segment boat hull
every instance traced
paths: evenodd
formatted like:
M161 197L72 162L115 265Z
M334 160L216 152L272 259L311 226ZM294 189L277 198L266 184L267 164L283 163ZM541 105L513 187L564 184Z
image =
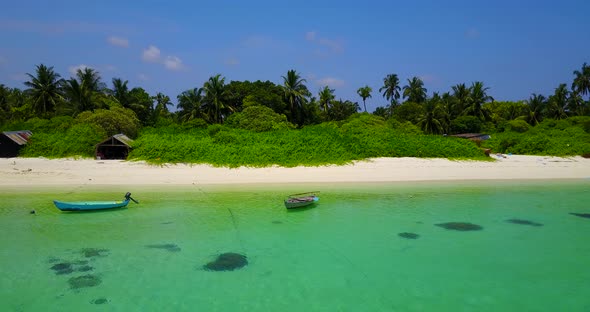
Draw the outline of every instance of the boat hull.
M100 210L109 209L122 208L127 206L130 200L116 201L98 201L76 202L63 202L55 200L54 201L55 206L62 211L83 211Z
M290 198L286 200L284 202L287 209L299 208L308 206L313 204L319 201L319 198L316 196L307 196L309 197Z

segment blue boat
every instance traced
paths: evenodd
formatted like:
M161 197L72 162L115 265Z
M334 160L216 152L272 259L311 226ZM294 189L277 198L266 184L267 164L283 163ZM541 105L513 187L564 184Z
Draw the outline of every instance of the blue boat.
M131 197L131 193L127 192L124 200L120 201L93 201L71 202L63 202L55 200L54 201L55 206L62 211L81 211L102 210L107 209L122 208L127 206L130 201L137 203L140 203Z

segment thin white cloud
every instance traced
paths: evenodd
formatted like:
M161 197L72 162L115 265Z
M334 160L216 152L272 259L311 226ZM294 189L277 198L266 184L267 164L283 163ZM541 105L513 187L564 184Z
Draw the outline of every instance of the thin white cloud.
M470 28L465 32L465 36L468 38L472 39L476 39L480 37L480 35L479 31L475 28Z
M27 74L23 73L18 73L16 74L12 74L10 77L11 80L22 82L28 81L30 77Z
M146 75L142 73L138 74L137 76L140 81L148 81L149 79L150 78Z
M143 50L142 55L142 60L146 62L153 63L162 64L166 69L176 71L182 70L186 68L183 62L179 57L172 55L168 55L165 57L163 57L159 48L151 44L149 47Z
M146 62L156 63L160 61L160 50L155 46L151 45L146 49L144 49L142 55L142 59Z
M107 42L112 45L114 46L127 48L128 46L129 48L129 43L128 39L114 36L111 36L107 38Z
M119 69L116 66L112 65L106 65L105 68L106 71L116 71Z
M267 48L273 45L274 45L274 40L271 38L266 36L258 35L253 35L246 38L242 41L244 46L248 48Z
M77 71L79 70L83 70L87 68L93 68L89 66L84 64L79 64L81 65L70 66L68 69L68 70L72 75L76 75Z
M333 40L324 38L317 39L317 43L322 46L326 47L333 52L337 53L341 53L343 50L343 46L341 42L337 40Z
M175 56L167 56L165 60L164 61L164 65L166 69L173 70L180 70L184 68L184 66L181 59Z
M226 59L224 62L225 65L231 66L235 66L240 64L239 60L237 58L233 57Z
M312 42L325 50L334 53L341 53L344 49L343 44L341 40L331 39L323 37L319 37L315 31L310 31L305 34L305 40ZM317 53L320 54L325 54L323 53Z
M18 32L29 32L45 34L81 33L129 32L134 30L133 29L125 25L104 24L100 23L93 23L82 21L43 22L30 20L10 19L0 19L0 30L4 30Z
M332 77L324 77L326 78L322 78L315 81L317 85L322 86L328 86L333 88L336 87L341 87L345 85L345 81L343 80Z
M425 74L417 76L425 83L430 83L435 82L439 79L438 78L436 75L432 74Z

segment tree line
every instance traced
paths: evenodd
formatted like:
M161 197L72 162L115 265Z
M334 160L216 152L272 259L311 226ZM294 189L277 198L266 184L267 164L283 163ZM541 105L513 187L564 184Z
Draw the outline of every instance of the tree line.
M156 126L162 123L186 123L198 121L208 124L224 124L232 114L244 112L245 108L255 112L257 108L271 109L275 114L284 115L287 121L297 127L331 121L343 120L360 111L366 111L366 99L372 97L374 91L368 86L361 86L356 92L362 100L363 110L356 101L336 99L335 90L326 85L314 96L299 73L291 69L283 77L281 86L269 81L231 81L226 84L226 78L219 74L211 77L201 86L186 90L177 96L177 110L173 112L169 109L173 105L169 96L159 92L153 96L140 87L129 88L127 79L113 78L109 87L102 79L99 72L91 68L79 69L73 78L65 79L50 66L38 64L33 73L27 73L28 79L24 84L25 89L9 88L0 83L0 124L37 118L47 119L62 116L78 116L83 113L116 108L129 109L134 113L142 126ZM558 85L553 94L546 96L533 93L528 100L516 102L497 102L488 94L489 90L481 81L472 82L469 86L463 83L452 86L449 92L428 94L423 81L418 77L412 77L402 86L398 74L389 74L383 80L383 84L378 91L389 104L378 108L372 113L387 119L393 118L401 122L410 122L428 134L440 134L486 130L495 131L508 121L516 120L533 126L545 119L562 119L572 116L590 116L590 100L583 99L590 94L590 66L584 63L581 69L573 71L573 80L570 86L564 83Z

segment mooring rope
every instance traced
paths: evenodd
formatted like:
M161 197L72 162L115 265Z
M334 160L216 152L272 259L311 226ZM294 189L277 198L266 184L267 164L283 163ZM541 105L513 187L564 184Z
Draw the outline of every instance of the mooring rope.
M244 246L240 233L239 228L238 228L236 219L232 211L228 206L227 209L229 211L232 221L233 226L235 230L236 236L236 237L243 251L244 250Z

